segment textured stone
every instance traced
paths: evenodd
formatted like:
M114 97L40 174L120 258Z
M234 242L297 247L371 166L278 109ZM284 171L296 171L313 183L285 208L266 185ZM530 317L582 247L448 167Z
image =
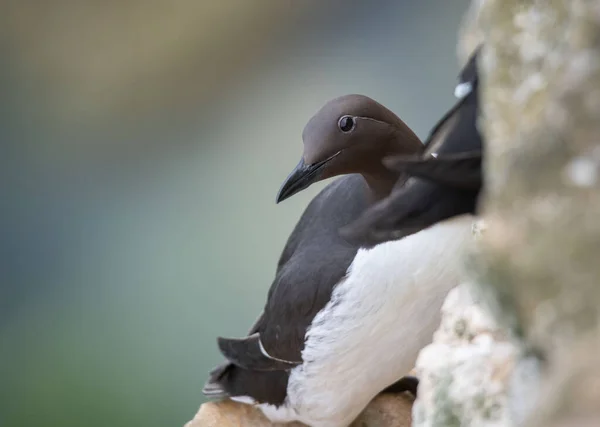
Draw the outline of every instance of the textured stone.
M184 427L289 427L306 427L300 423L277 424L269 422L260 410L251 406L227 400L228 401L203 403L192 421L188 422ZM411 417L412 399L406 395L382 395L375 398L349 427L411 427Z
M442 322L434 337L433 343L422 350L417 361L416 371L420 379L419 396L414 409L414 427L460 426L497 427L514 425L509 405L508 391L519 349L507 337L505 333L486 312L481 306L470 285L464 284L450 291L442 309Z
M472 0L471 4L464 16L462 20L462 24L459 30L459 41L457 44L457 53L460 63L464 65L475 49L483 40L483 32L480 27L480 21L481 9L482 3L486 0Z
M510 406L518 418L529 418L528 426L551 426L600 425L600 366L597 362L600 346L600 265L598 258L600 195L600 119L600 2L591 0L476 0L465 24L461 45L466 49L476 37L485 41L480 70L482 77L482 126L486 143L486 193L483 200L487 229L481 240L480 251L472 262L484 305L505 330L517 338L521 352L514 372L521 379L521 392L513 391ZM543 355L543 370L532 354ZM537 395L537 404L531 399Z
M251 406L228 400L218 402L210 402L202 404L194 419L187 423L184 427L237 427L241 426L264 427L275 427L283 425L271 423L264 416L260 410ZM305 427L300 423L291 423L285 425L289 427Z

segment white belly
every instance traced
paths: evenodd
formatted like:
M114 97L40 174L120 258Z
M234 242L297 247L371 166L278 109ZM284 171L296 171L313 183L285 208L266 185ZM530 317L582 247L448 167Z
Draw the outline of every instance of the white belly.
M285 404L279 408L267 405L260 405L264 413L274 421L301 421L313 427L346 427L379 392L405 375L413 368L419 351L432 340L432 336L440 321L440 309L447 293L462 281L462 251L472 240L472 215L463 215L438 224L404 239L379 245L369 250L359 250L344 280L337 285L330 301L316 316L307 332L302 364L291 371Z

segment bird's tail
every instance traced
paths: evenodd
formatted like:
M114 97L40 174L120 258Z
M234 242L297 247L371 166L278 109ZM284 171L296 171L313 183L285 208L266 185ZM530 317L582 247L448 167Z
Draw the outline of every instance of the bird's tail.
M229 393L225 390L224 385L222 381L229 371L233 366L231 363L226 362L220 365L215 368L209 373L209 377L204 386L201 392L207 397L213 399L223 399L229 397Z

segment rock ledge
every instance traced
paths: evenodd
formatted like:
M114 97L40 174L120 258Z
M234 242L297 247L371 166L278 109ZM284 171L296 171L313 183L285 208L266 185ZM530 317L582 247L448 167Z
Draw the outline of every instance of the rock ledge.
M248 405L227 400L219 402L210 402L202 404L194 419L187 423L184 427L307 427L301 423L291 423L287 424L273 423L267 420L260 410ZM413 400L409 395L383 395L376 397L349 427L411 427L411 413Z

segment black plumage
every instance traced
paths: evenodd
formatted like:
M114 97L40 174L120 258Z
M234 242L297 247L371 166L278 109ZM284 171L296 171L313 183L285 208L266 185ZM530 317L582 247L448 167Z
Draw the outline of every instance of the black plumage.
M327 303L334 287L345 274L360 247L359 243L349 243L337 233L338 228L356 219L369 205L367 184L360 175L349 175L340 178L328 185L310 202L290 236L280 257L275 278L268 294L265 310L248 334L259 332L264 347L272 356L289 361L300 361L306 330L314 317ZM208 383L219 383L229 396L248 395L261 402L280 405L285 398L289 372L285 370L273 370L251 371L227 362L211 372ZM210 387L204 390L210 395Z

